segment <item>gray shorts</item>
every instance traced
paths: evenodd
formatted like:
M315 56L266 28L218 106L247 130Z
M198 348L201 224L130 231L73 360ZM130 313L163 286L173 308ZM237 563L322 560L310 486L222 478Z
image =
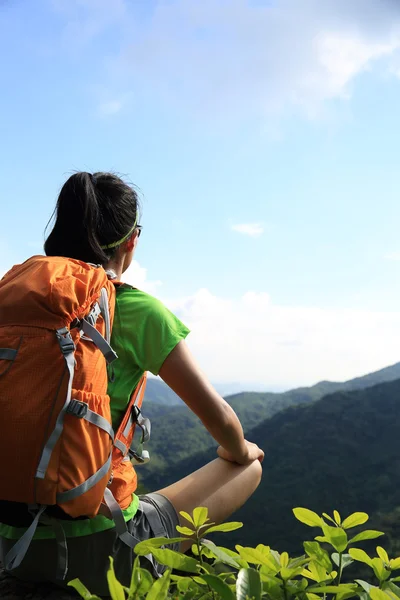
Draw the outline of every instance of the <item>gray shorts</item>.
M20 566L12 572L19 579L32 582L50 582L63 587L72 579L79 578L94 595L109 596L106 574L109 568L109 556L114 557L114 568L118 579L124 586L129 586L135 553L119 539L114 528L87 536L68 538L68 572L65 581L56 580L57 556L57 545L55 539L34 540ZM157 493L151 493L139 497L139 507L137 513L127 524L129 532L140 541L156 537L164 536L170 538L177 536L176 527L179 523L179 518L173 506L167 498ZM143 557L140 565L150 570L155 577L160 576L165 569L161 564ZM4 557L16 541L0 537L0 561L4 563ZM166 546L177 551L180 544L171 544Z

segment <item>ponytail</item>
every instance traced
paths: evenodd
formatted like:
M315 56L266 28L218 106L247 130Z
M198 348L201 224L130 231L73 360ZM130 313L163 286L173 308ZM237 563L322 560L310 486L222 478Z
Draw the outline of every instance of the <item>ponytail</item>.
M71 176L64 184L59 195L53 215L54 221L53 229L45 241L44 249L47 256L63 256L97 264L105 265L116 251L114 246L108 250L104 248L127 235L137 221L139 205L136 191L115 175L108 173L97 173L93 175L86 172L80 172Z

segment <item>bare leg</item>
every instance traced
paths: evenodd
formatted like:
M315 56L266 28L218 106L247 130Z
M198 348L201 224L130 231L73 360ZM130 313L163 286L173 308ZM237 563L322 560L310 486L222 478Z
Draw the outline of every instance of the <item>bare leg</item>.
M208 516L212 522L220 523L227 519L231 514L240 508L253 493L260 483L262 472L261 463L257 460L245 466L240 465L218 458L174 484L158 491L159 493L167 497L173 505L177 512L184 511L191 513L197 506L204 506L208 508ZM180 516L182 524L188 526L187 522ZM189 545L185 544L184 551Z

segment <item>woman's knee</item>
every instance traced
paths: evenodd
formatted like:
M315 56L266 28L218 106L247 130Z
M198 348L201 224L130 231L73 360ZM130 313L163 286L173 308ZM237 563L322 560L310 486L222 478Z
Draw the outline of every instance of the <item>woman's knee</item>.
M248 465L251 475L251 480L254 486L254 491L258 487L261 481L262 475L262 465L260 461L256 460L254 461Z

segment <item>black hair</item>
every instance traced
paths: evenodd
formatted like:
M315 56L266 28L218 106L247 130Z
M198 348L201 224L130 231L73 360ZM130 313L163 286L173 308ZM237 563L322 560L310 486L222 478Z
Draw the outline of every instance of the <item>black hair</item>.
M101 246L112 244L127 235L138 221L139 213L139 200L136 190L114 174L102 172L92 174L85 172L79 172L72 175L64 184L60 192L55 209L49 223L54 218L53 227L44 244L45 253L49 256L61 256L78 259L86 262L104 265L114 256L116 248L102 249Z

